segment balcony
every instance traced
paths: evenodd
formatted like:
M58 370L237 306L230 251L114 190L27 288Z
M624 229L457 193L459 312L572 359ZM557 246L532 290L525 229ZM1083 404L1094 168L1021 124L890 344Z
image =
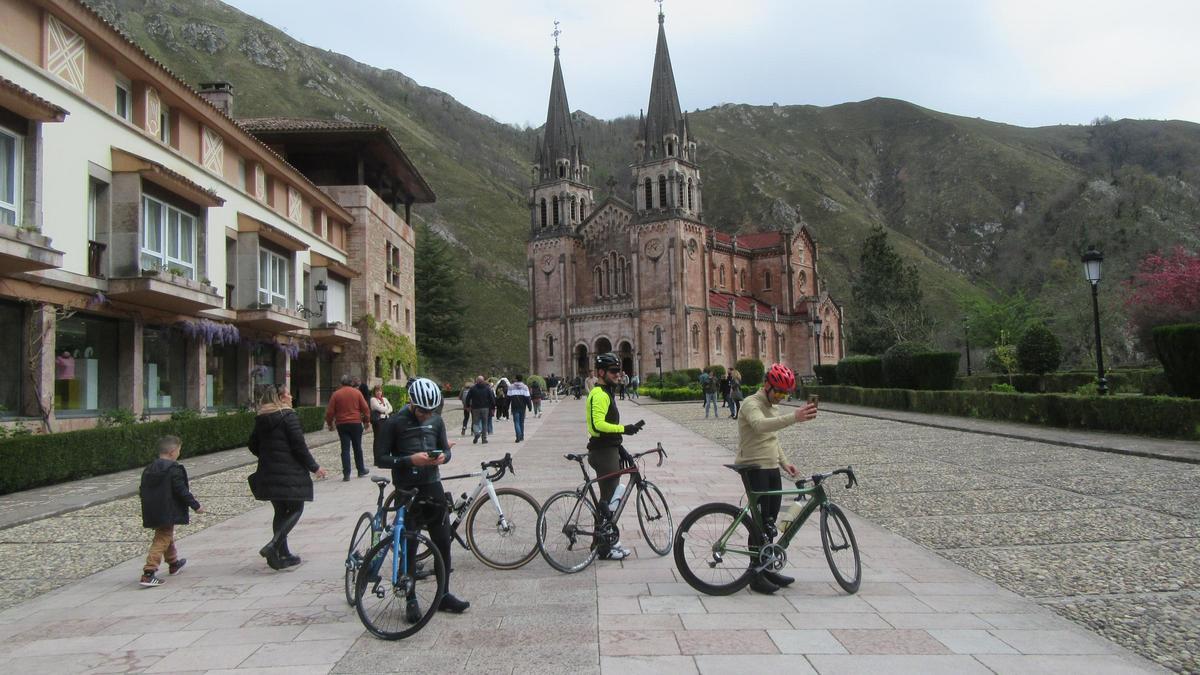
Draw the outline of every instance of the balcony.
M249 328L271 333L278 333L302 330L308 328L308 321L301 317L299 313L281 306L268 303L258 303L246 308L236 310L236 323L241 327Z
M143 270L139 277L119 278L110 280L108 294L112 299L143 306L173 312L190 314L206 310L219 309L225 303L216 288L205 283L166 271L150 270Z
M328 345L338 345L353 342L361 342L361 335L357 330L338 322L331 322L310 329L310 336L316 343Z
M7 225L0 225L0 274L13 274L62 267L64 252L53 249L49 238L34 230L22 229Z

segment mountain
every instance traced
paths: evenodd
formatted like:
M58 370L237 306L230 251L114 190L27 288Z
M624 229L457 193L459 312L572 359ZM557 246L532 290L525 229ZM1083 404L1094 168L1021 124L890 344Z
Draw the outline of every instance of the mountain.
M880 98L828 107L724 105L689 113L705 178L705 219L711 226L730 233L774 228L801 218L813 229L820 248L823 279L835 297L848 302L860 243L875 224L887 228L899 253L918 266L931 311L941 324L934 341L953 348L960 331L957 297L1021 289L1047 304L1070 359L1086 360L1090 327L1088 289L1080 271L1079 256L1092 242L1106 253L1103 304L1107 349L1117 363L1135 358L1135 348L1123 327L1119 280L1129 276L1144 253L1176 245L1200 248L1200 125L1175 121L1102 120L1091 125L1026 128L941 113L898 100ZM297 42L283 32L216 0L94 0L91 5L187 82L230 80L236 89L236 116L281 114L343 118L387 124L438 194L438 203L416 209L415 216L462 250L470 370L523 369L527 358L525 263L528 171L537 132L501 124L394 70L383 70ZM608 176L615 177L619 195L628 190L636 117L600 120L578 110L573 116L593 170L597 196L605 195ZM521 75L543 80L545 71Z

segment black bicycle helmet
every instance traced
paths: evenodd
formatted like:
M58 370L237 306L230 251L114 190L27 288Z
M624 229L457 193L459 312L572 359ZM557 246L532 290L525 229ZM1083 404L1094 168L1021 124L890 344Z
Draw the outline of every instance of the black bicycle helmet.
M595 359L595 366L597 370L605 370L609 368L621 366L619 358L613 353L610 352L597 355Z

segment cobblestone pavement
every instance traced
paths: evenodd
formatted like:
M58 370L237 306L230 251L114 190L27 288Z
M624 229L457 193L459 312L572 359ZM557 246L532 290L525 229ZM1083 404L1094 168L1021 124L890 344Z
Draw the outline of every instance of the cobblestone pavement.
M374 504L375 488L366 480L319 482L291 543L305 563L283 573L270 571L256 552L269 531L270 511L247 498L243 466L194 481L196 491L215 513L181 530L180 553L191 560L184 573L151 590L135 585L148 536L138 528L135 500L114 501L5 530L9 544L0 545L0 566L38 594L0 611L0 663L7 673L70 672L343 673L360 672L513 673L879 673L1159 672L1154 664L889 531L850 515L863 555L864 581L857 595L847 595L834 585L812 525L791 544L788 572L799 581L775 595L703 596L679 580L671 557L657 557L644 546L630 512L623 519L623 538L635 556L620 563L600 561L576 575L561 575L538 558L518 571L492 571L455 546L451 590L473 603L466 615L439 615L417 635L396 644L367 636L341 593L346 542L358 513ZM739 500L738 478L722 467L732 453L700 435L733 426L693 419L689 406L635 407L622 403L626 420L645 416L647 429L629 444L634 451L661 441L671 454L664 467L647 466L647 474L668 496L676 523L701 502ZM578 469L560 456L582 446L582 401L548 405L545 417L529 421L525 443L514 444L508 422L499 421L489 446L461 444L455 450L456 469L512 451L518 473L503 481L541 498L579 481ZM887 459L829 416L807 431L825 430L875 479L866 457ZM324 465L336 466L334 445L316 451ZM456 436L457 411L446 414ZM446 485L457 492L468 487L460 481ZM892 437L909 430L892 424ZM673 425L658 413L681 418Z
M862 487L838 498L859 516L933 550L975 572L1177 672L1200 672L1200 465L1103 453L1090 450L825 412L816 421L782 432L785 447L794 449L795 463L811 473L851 463ZM657 405L653 410L733 450L738 439L734 420L705 420L699 404Z

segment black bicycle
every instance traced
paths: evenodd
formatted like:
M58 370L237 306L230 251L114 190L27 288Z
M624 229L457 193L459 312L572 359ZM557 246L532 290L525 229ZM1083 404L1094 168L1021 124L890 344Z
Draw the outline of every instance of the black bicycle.
M611 546L618 543L619 532L616 524L631 495L636 493L636 507L640 529L646 542L655 553L661 556L670 552L673 538L673 521L665 498L657 486L644 478L639 466L640 460L647 455L658 454L658 466L662 465L666 453L660 442L656 448L630 456L631 461L622 460L623 468L611 474L590 478L582 455L568 454L563 458L579 463L585 482L574 490L561 491L551 496L544 504L538 518L537 543L542 555L551 566L564 573L580 572L597 558L599 543ZM610 509L611 516L602 515L596 484L601 479L626 475L630 476L616 506Z

